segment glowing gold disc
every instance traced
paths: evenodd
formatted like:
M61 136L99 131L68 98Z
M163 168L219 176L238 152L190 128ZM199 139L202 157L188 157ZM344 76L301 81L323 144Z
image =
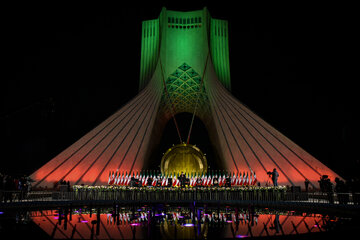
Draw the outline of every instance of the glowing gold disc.
M192 173L196 173L200 174L202 173L206 173L207 169L207 161L205 155L201 151L201 150L194 145L182 143L172 147L167 150L162 158L161 163L161 170L162 174L179 174L182 172L191 174Z

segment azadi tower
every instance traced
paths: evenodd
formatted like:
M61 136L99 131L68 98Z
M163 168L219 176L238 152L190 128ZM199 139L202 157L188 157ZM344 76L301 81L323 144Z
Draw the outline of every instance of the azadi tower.
M118 170L120 172L139 172L147 167L151 153L160 140L166 123L174 120L176 125L176 113L188 112L197 116L206 126L211 141L221 161L221 168L231 173L255 171L258 181L263 185L268 179L268 172L276 168L280 175L278 181L280 185L303 185L306 178L314 188L318 188L318 181L322 175L328 175L332 181L338 175L271 126L231 95L231 90L228 35L228 21L212 18L206 8L196 11L185 12L171 11L163 8L158 19L144 21L142 25L141 58L139 93L124 106L95 128L31 175L35 182L34 187L52 187L54 182L64 179L72 184L102 185L108 184L109 172ZM183 167L180 156L186 156L189 149L196 152L191 145L186 146L189 141L191 129L188 136L179 136L179 142L185 142L183 149L176 146L178 152L171 155L171 159L163 159L161 165L163 172L179 171ZM206 159L199 154L190 154L186 159L187 169L192 168L197 171L206 171ZM246 79L238 79L235 81L246 81Z

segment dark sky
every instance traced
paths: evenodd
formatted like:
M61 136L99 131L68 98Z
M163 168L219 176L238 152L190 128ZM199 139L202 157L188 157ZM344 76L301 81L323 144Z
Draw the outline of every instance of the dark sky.
M5 71L2 78L5 83L2 93L1 104L1 171L19 174L29 174L51 159L113 113L137 93L140 63L141 21L158 17L161 9L160 4L150 7L128 8L117 8L115 13L86 15L79 11L19 11L9 11L3 36L6 60ZM350 14L351 7L327 6L297 6L264 8L261 12L258 8L207 5L212 17L229 20L230 50L230 63L233 94L257 114L310 153L343 176L355 175L359 168L358 146L359 122L358 87L355 82L359 74L354 75L357 50L355 15ZM172 10L197 10L203 8L203 4L182 6L166 6Z

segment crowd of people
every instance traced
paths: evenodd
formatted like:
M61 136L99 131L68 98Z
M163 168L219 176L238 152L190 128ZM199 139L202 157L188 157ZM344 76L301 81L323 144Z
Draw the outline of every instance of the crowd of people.
M159 186L163 187L168 186L177 187L181 187L180 179L183 183L182 186L188 186L192 187L199 186L207 187L214 186L224 187L229 186L255 186L259 184L255 172L243 172L231 173L223 171L210 171L206 173L186 173L182 172L181 174L173 173L164 174L157 171L146 170L139 173L137 172L129 172L109 171L108 185L123 186Z
M16 177L14 176L1 173L0 174L0 190L5 190L9 191L22 190L30 191L31 189L31 182L29 177L25 176Z
M61 180L60 181L54 184L54 189L59 189L61 191L65 191L69 192L71 191L71 187L70 182L71 181Z
M134 187L144 186L163 187L171 187L176 186L184 188L190 186L194 187L213 186L219 186L221 185L227 187L231 187L231 179L229 175L222 180L221 180L216 176L212 177L211 182L206 179L199 177L195 179L187 176L183 171L179 176L175 178L162 176L160 173L158 176L151 177L153 176L146 177L143 183L140 179L133 176L130 181L129 186ZM204 183L208 181L210 183Z
M320 190L323 192L329 192L344 193L355 192L359 193L360 192L359 179L349 179L349 180L345 182L339 178L337 176L334 180L335 184L332 183L330 179L327 175L322 175L320 178L319 182Z
M0 202L5 202L10 201L11 203L12 199L11 194L8 194L8 192L13 191L20 191L20 196L24 196L27 192L31 191L31 179L27 176L19 176L21 177L14 176L7 174L0 173Z
M359 178L354 179L352 178L347 181L346 182L337 177L334 179L335 184L332 183L330 179L327 175L322 175L320 178L319 183L321 192L327 193L329 202L334 204L334 193L336 193L338 197L338 200L340 204L346 204L349 200L349 193L352 193L352 196L354 204L359 204L360 202L360 182Z

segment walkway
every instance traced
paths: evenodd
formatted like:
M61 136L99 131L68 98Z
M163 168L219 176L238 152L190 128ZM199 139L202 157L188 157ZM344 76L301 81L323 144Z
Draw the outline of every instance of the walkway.
M354 215L359 213L360 207L358 199L358 195L348 194L335 194L329 195L325 193L318 192L310 193L303 192L299 193L285 192L281 192L261 194L248 191L188 191L184 192L180 191L145 191L147 192L135 191L99 192L69 192L35 191L25 194L17 191L15 192L0 192L1 199L7 199L7 202L2 201L0 204L0 210L24 208L29 209L46 209L62 207L91 206L111 206L115 204L128 205L134 204L138 205L145 204L176 204L183 205L194 204L201 205L205 204L210 205L233 205L246 207L252 205L265 208L269 208L323 212L342 213Z

